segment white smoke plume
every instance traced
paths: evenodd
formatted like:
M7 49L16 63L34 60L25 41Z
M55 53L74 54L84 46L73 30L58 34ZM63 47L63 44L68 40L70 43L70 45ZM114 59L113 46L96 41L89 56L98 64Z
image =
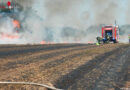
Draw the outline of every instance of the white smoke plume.
M71 43L79 42L86 43L92 41L90 42L95 42L97 36L101 36L101 24L115 24L115 19L120 26L120 27L124 27L122 25L130 24L129 17L130 13L128 12L130 1L128 0L29 0L23 1L17 0L17 2L23 6L24 10L23 11L19 13L19 19L21 23L23 32L19 34L21 35L20 39L16 42L14 41L13 43L39 43L42 41L60 43L68 42ZM126 33L130 33L129 28L128 26L127 29L122 29L121 32L126 32L122 34L122 41L125 37L127 42L128 37ZM0 31L2 30L0 27ZM24 3L27 2L29 3Z

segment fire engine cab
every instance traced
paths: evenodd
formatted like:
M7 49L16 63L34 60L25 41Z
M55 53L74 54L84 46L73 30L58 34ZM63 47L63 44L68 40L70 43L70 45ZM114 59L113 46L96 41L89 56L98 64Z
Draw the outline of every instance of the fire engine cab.
M101 29L102 35L102 37L97 37L97 39L98 43L102 43L100 42L106 43L113 42L114 43L118 43L119 41L119 26L117 25L106 25L102 26L102 31Z
M102 36L104 44L106 42L112 42L117 43L119 40L119 26L115 25L106 25L108 26L103 26L102 29Z

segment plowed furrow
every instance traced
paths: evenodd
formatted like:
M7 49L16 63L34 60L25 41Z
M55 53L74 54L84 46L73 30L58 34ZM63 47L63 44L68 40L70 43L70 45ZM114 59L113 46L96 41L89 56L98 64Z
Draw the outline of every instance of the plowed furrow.
M5 50L6 51L1 50L3 51L0 51L0 58L10 56L14 56L24 54L25 56L26 53L30 53L31 51L31 53L35 52L44 51L53 50L65 48L76 47L79 45L71 45L72 44L68 45L64 45L58 46L60 45L53 45L55 46L51 45L44 45L46 46L42 45L44 46L33 47L35 46L31 47L23 48L21 47L20 49L20 47L17 49ZM81 46L86 46L84 45L80 45Z
M113 51L105 54L102 56L100 56L95 59L91 61L90 61L82 66L73 71L66 75L60 78L59 79L59 80L56 85L60 88L68 89L73 90L78 88L79 90L86 89L97 90L97 89L101 90L106 88L106 90L108 90L108 86L109 88L109 89L115 86L113 85L115 84L110 84L113 83L115 80L115 82L117 81L113 78L119 79L119 77L117 77L119 73L115 72L119 69L120 69L125 62L125 60L123 64L122 62L123 60L119 58L121 58L123 53L120 53L126 50L127 49L123 50L121 50L117 49ZM129 53L125 54L125 55L129 55L127 54ZM110 69L112 70L114 71L110 71ZM119 57L117 56L122 55ZM128 59L127 57L126 61ZM109 74L107 73L110 72ZM116 61L113 61L114 60ZM61 83L63 84L60 84Z
M49 59L50 58L51 58L61 55L67 55L67 53L71 52L72 53L76 51L81 51L85 49L86 50L89 48L89 49L93 47L88 46L90 47L86 47L87 46L83 47L80 47L78 48L79 47L75 48L70 49L72 48L68 49L64 50L64 49L61 51L56 51L58 52L55 51L51 53L43 54L42 54L38 56L28 58L24 60L23 59L15 61L15 59L13 62L11 61L7 63L0 66L0 70L7 70L11 69L16 68L20 65L28 65L28 64L37 62L42 60L45 61ZM79 54L79 52L75 55L73 56L75 56Z

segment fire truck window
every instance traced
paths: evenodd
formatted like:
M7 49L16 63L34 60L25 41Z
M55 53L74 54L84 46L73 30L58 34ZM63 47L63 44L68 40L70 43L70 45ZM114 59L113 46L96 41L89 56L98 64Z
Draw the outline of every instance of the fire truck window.
M109 30L105 31L105 36L113 37L112 36L112 30Z

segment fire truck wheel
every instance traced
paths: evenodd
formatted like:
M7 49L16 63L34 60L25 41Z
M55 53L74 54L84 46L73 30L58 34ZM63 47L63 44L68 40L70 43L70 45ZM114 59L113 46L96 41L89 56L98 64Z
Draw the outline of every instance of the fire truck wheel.
M115 41L114 39L113 43L117 43L116 39Z

